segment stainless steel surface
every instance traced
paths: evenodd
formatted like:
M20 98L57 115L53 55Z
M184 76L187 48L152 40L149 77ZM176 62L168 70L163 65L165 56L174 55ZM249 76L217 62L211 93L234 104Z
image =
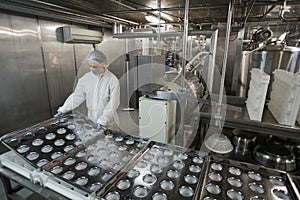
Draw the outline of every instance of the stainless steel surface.
M256 135L250 132L238 129L234 129L233 132L233 136L232 141L235 146L236 151L239 151L243 153L251 152L254 148L256 140Z
M84 116L77 114L68 114L63 116L63 122L58 119L51 119L26 129L8 134L1 139L6 145L24 158L28 162L36 168L40 168L65 182L75 185L78 188L88 193L97 192L116 174L124 168L127 163L135 157L143 148L147 144L146 140L107 130L108 131L97 130L95 124ZM54 136L49 137L50 133Z
M265 143L267 144L258 145L254 150L253 155L256 161L262 165L271 168L286 171L288 172L293 171L296 169L296 158L294 154L290 150L286 149L283 145L279 144L271 143Z
M288 199L297 199L291 187L291 184L285 173L280 171L264 168L251 164L233 160L215 157L213 157L209 160L200 195L200 199L233 199L237 200L248 199L263 199L274 200L279 198Z
M118 176L115 181L109 184L102 195L107 198L111 196L111 194L116 194L125 199L137 199L141 198L146 199L197 199L198 189L201 185L201 181L203 177L205 159L196 152L178 147L154 142L155 143L149 143L145 152L123 173Z
M49 108L49 104L47 90L47 83L45 77L43 63L43 56L41 50L40 29L38 28L36 19L23 17L0 13L0 39L1 43L0 54L1 63L0 72L0 107L2 118L0 124L0 129L1 135L9 131L26 127L41 120L44 120L50 117Z

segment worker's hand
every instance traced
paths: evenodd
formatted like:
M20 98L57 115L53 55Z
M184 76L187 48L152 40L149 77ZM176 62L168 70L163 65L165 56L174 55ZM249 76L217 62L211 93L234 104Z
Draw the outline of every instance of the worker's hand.
M59 111L52 117L57 118L61 116L62 116L63 113L60 111Z
M106 130L106 127L98 123L97 126L97 130Z

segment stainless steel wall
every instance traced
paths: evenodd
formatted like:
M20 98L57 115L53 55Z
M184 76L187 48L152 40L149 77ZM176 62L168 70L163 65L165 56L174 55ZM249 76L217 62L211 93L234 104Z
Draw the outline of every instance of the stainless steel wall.
M50 21L28 16L21 16L17 14L0 13L0 90L0 113L1 117L0 124L0 136L8 132L24 128L39 122L50 118L73 90L77 72L80 66L82 61L92 49L92 45L84 44L67 44L61 43L56 40L56 28L65 25L78 26L60 22Z

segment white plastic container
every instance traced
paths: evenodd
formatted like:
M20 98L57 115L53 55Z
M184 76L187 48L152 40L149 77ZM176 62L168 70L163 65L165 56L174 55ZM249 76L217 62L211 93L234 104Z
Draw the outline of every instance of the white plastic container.
M279 123L285 125L294 126L296 121L299 109L300 103L300 76L290 72L283 70L278 69L273 72L274 76L274 81L272 85L271 99L268 105L268 108Z
M253 68L251 71L251 75L250 86L248 92L248 97L246 103L247 110L250 118L252 120L261 121L263 113L268 87L270 79L270 75L267 74L261 70L257 68Z

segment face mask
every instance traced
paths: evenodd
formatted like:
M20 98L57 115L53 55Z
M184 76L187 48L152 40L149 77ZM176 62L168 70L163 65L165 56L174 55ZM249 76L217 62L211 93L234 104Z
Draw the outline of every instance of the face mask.
M91 68L92 73L95 75L99 75L100 74L99 69L95 68Z

